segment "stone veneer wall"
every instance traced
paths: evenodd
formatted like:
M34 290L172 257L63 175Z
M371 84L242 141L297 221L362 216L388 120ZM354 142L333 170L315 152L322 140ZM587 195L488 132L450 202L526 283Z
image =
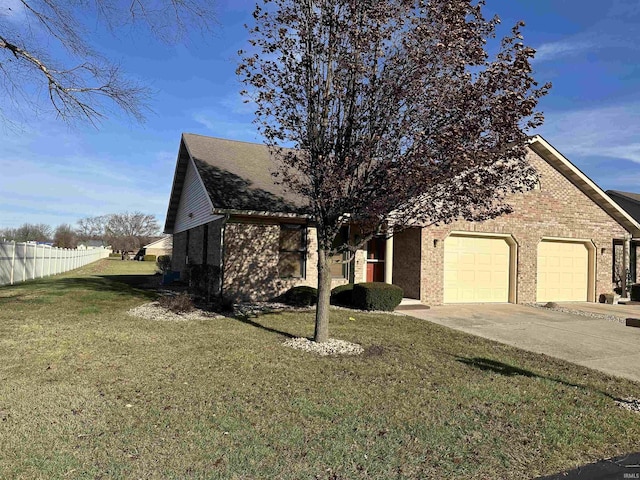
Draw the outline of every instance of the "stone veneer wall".
M527 157L539 172L541 188L513 196L510 200L514 213L484 222L472 222L460 221L447 225L427 227L422 230L422 259L421 300L425 303L435 305L443 303L443 279L444 239L453 231L511 234L518 244L517 303L536 302L537 247L542 237L556 237L592 240L596 248L596 300L600 294L612 291L611 276L614 238L623 238L626 230L567 179L534 152L530 151ZM438 240L436 247L433 240Z

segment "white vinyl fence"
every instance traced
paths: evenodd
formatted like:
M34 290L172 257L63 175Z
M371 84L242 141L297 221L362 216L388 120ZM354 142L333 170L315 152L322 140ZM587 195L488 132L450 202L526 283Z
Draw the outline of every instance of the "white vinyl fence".
M0 242L0 285L13 284L52 275L63 273L83 266L109 256L110 250L102 248L81 250L77 249L66 249L30 243Z

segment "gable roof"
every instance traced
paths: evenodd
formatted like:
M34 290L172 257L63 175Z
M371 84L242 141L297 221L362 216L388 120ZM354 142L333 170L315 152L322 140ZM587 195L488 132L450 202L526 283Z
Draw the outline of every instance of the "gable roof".
M640 236L640 224L626 211L589 178L540 135L536 135L530 139L530 148L566 177L570 181L586 195L629 232L635 237Z
M640 222L640 194L629 192L625 192L613 190L608 190L606 193L617 203L626 211L637 221Z
M189 159L193 161L198 175L210 198L215 212L236 211L270 214L302 214L306 212L305 203L302 198L285 190L282 186L275 183L272 174L277 168L277 161L265 145L183 133L181 141L165 227L165 232L172 232L183 187Z
M631 192L626 192L614 190L607 190L606 193L611 196L613 197L614 195L634 202L640 204L640 194Z
M305 202L298 196L286 191L282 186L275 183L272 173L277 169L277 161L265 145L210 137L186 133L182 135L165 228L165 232L172 233L189 161L193 161L199 177L207 191L213 205L214 213L242 213L256 215L301 215L307 212ZM635 237L640 237L640 223L624 209L540 135L530 138L529 147L558 171ZM638 197L636 201L640 202L640 195L629 194Z

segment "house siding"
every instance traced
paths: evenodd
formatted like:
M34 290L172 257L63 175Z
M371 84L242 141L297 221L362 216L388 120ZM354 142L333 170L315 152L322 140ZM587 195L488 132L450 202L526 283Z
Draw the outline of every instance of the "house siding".
M179 233L207 223L213 220L212 215L212 206L207 193L199 177L192 160L189 159L183 188L175 220L174 233Z
M510 203L513 207L513 213L483 222L472 222L460 221L447 225L427 227L422 230L421 301L434 305L442 304L444 296L443 281L444 239L453 231L511 234L518 245L517 292L517 303L536 302L537 247L543 237L573 238L590 240L595 245L596 271L596 299L600 294L611 292L612 250L613 239L624 237L625 229L560 173L531 150L528 154L528 161L539 171L541 189L511 196Z

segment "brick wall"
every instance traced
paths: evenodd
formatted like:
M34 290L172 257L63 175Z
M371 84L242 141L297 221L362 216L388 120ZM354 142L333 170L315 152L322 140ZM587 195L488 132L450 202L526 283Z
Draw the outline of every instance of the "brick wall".
M246 300L268 300L284 292L293 286L302 285L317 286L317 241L315 228L307 228L307 253L305 261L305 277L301 279L280 279L278 269L280 223L257 222L231 222L226 225L224 236L224 269L223 290L225 295L235 299Z
M460 231L511 234L518 245L517 303L535 302L536 298L537 247L542 237L555 237L585 239L592 241L595 246L596 262L596 300L601 293L612 291L611 275L612 267L612 244L614 238L622 238L626 230L561 174L531 150L528 155L530 163L538 169L540 177L540 189L512 196L510 202L514 209L512 214L483 222L470 222L460 221L447 225L427 227L422 230L422 265L421 300L425 303L436 305L443 302L443 277L444 239L453 231Z
M172 270L178 272L183 271L186 260L186 255L187 231L175 234L174 233L173 240L172 263Z
M635 266L635 279L634 279L636 283L640 283L640 242L633 242L632 244L632 248L635 249L635 257L636 261Z
M208 239L207 264L212 265L220 266L222 259L222 231L224 224L224 218L208 224Z
M202 225L197 227L189 229L188 263L192 265L199 265L203 264L204 231L206 226Z
M203 263L204 243L204 238L205 230L208 231L207 256L206 263L212 265L220 265L222 248L221 241L221 231L224 223L223 218L205 225L199 226L183 232L175 234L173 238L172 269L175 271L184 272L186 263L198 265ZM187 236L189 241L187 249Z
M393 240L394 253L393 254L393 284L400 286L404 292L404 297L420 299L420 285L421 273L420 262L416 260L421 258L421 229L416 228L412 228L394 235Z

